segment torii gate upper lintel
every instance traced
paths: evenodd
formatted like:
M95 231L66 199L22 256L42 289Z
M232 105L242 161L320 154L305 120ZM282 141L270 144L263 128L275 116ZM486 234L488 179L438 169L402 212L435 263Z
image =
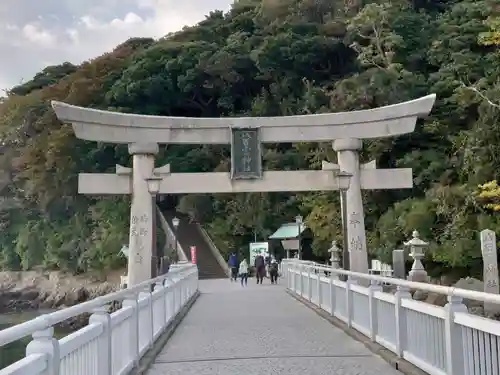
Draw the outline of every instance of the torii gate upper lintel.
M413 187L412 170L407 168L377 169L373 161L362 166L359 161L359 151L362 146L362 139L390 137L413 132L417 118L426 116L430 113L436 98L435 93L415 100L369 110L311 115L272 117L204 118L170 117L125 114L79 107L59 102L51 102L57 116L62 122L71 123L78 138L93 141L129 144L129 151L133 156L133 168L117 166L116 174L79 174L79 192L85 194L132 194L129 269L129 286L150 278L151 265L147 259L151 257L152 245L151 215L152 203L146 180L154 176L161 177L160 193L213 193L236 192L337 190L347 183L345 179L336 177L339 170L351 174L349 188L346 193L347 221L347 236L351 270L368 273L368 267L363 208L361 194L361 189L399 189ZM258 129L258 143L307 142L333 141L332 145L338 156L338 165L325 162L321 171L263 171L254 179L234 180L231 173L170 173L169 165L154 169L154 157L158 150L158 144L234 144L235 129Z
M159 116L128 114L85 108L54 101L52 105L59 119L64 122L71 123L77 138L92 141L127 144L139 142L144 143L173 144L229 144L231 140L230 128L257 128L261 129L260 142L265 143L296 142L313 142L332 141L336 139L353 138L364 139L390 137L413 132L417 118L426 116L430 113L436 98L435 93L427 96L410 101L378 108L358 111L307 115L272 117L251 117L205 118Z

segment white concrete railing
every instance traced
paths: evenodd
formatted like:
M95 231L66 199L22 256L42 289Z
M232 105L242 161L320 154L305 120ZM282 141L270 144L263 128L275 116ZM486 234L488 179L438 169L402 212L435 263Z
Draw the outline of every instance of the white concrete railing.
M7 329L0 331L0 347L30 335L34 338L26 347L26 357L0 371L0 375L125 375L131 373L147 350L151 348L156 339L164 332L198 289L198 271L195 265L176 266L167 274L118 292L112 293L102 297L45 315ZM61 322L84 313L92 313L87 326L59 340L53 337L53 326ZM111 314L107 313L107 305L115 301L123 301L122 308ZM152 285L155 291L150 292Z
M226 273L227 274L229 278L230 272L230 270L228 265L226 261L221 254L219 250L215 244L206 230L198 223L196 223L197 228L208 245L210 249L210 250L216 259L220 266Z
M464 298L500 304L500 295L486 293L390 278L338 270L327 267L302 263L296 260L283 260L283 269L288 289L346 323L348 327L355 329L427 373L433 375L500 375L500 322L470 314L462 302ZM418 301L412 299L409 289L413 289L448 295L448 302L445 308ZM397 286L396 294L383 292L380 283L385 283ZM368 288L358 284L357 280L369 280L371 284ZM349 280L345 282L338 280L341 274L349 276ZM324 272L331 272L329 277L324 276Z

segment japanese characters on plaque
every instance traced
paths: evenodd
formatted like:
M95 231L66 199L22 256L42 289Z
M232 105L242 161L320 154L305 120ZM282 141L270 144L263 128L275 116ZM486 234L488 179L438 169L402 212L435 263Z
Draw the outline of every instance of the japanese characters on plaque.
M148 234L148 228L146 224L148 223L149 219L148 215L144 214L140 216L133 215L131 219L130 235L131 239L131 248L134 252L133 257L135 264L142 264L144 260L144 239Z
M488 293L499 293L499 278L497 256L496 235L492 230L486 229L480 232L481 249L483 260L483 269L484 291Z
M484 292L498 294L499 292L499 276L497 258L496 236L494 231L485 228L480 234L481 249L483 260L483 272ZM487 315L492 314L497 314L500 310L500 306L492 303L488 303L484 302L484 310Z
M262 162L261 147L259 135L259 129L253 128L232 128L231 151L231 179L258 179L262 177Z

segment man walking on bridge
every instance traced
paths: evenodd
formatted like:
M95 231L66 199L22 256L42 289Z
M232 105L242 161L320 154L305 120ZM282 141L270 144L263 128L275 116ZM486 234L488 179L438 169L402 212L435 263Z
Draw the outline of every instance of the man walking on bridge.
M236 253L234 250L230 255L228 261L228 265L231 270L231 281L237 281L239 264Z
M255 257L254 263L255 271L256 272L257 284L262 284L263 279L266 273L266 269L265 260L264 256L260 253Z

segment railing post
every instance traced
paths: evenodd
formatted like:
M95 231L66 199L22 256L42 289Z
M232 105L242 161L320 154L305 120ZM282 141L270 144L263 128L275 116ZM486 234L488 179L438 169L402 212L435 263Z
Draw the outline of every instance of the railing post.
M186 303L189 299L191 294L191 276L189 268L187 268L185 272L184 281L186 293Z
M462 298L455 296L448 296L448 302L444 307L446 312L445 327L445 337L446 359L446 375L465 375L464 362L463 357L468 354L463 352L463 340L461 327L454 322L455 313L460 312L467 312L467 307L462 302Z
M168 276L164 281L165 285L165 297L164 295L165 314L164 318L165 324L165 328L169 323L172 316L171 290L172 282Z
M352 327L353 309L352 300L352 296L351 285L355 282L351 279L353 278L348 278L345 283L345 292L346 292L345 296L346 312L347 325L350 329Z
M111 318L105 305L94 310L92 314L89 319L89 324L101 324L103 328L103 332L99 340L98 344L99 356L94 359L98 361L98 371L99 375L112 375L112 365L111 361L112 349L112 333Z
M132 312L129 336L130 340L130 352L129 354L133 362L134 367L138 366L139 356L139 314L138 297L136 293L133 293L122 302L123 307L131 307Z
M153 325L154 327L153 318L153 313L152 309L153 303L152 293L150 291L150 286L148 286L145 290L139 293L139 301L144 298L146 299L147 305L146 304L147 311L147 315L146 315L148 318L147 331L149 331L144 333L148 335L147 346L149 348L151 348L153 344L154 334L154 330Z
M177 293L178 284L177 279L177 274L173 274L171 278L172 283L171 287L172 299L172 317L174 317L176 315L177 311L177 302L178 298Z
M177 309L176 314L181 310L183 303L183 298L182 279L182 275L180 271L179 271L176 282L178 297L177 299L178 305Z
M322 292L321 283L321 272L320 270L317 274L318 280L317 288L318 300L318 307L322 308L322 295L321 290Z
M293 290L291 281L288 277L287 273L285 271L286 266L286 262L282 260L281 263L281 277L285 279L286 281L286 288L290 290Z
M302 270L303 268L301 264L297 264L297 268L299 273L299 294L302 298L304 294L303 291L303 279Z
M196 289L198 292L199 288L199 271L198 266L196 266L196 270L195 274L196 280Z
M182 298L181 299L181 309L185 304L185 303L187 300L187 291L185 283L185 271L181 271L180 278L180 285Z
M180 269L180 267L176 274L177 300L178 303L176 312L177 314L180 310L183 303L183 299L182 280L182 275Z
M154 309L153 312L153 322L155 322L157 319L160 324L160 327L159 334L163 333L164 330L166 326L165 321L165 299L164 301L165 295L165 289L162 282L158 281L155 285L154 290L154 292L158 292L159 296L160 307L159 310L159 317L154 316ZM155 333L153 328L153 335L155 335ZM154 323L153 325L154 328Z
M377 341L376 340L378 325L377 299L373 296L377 292L382 291L382 287L376 280L372 280L368 290L369 305L370 327L370 337L373 342Z
M191 297L194 296L194 295L198 289L198 277L196 273L196 268L193 268L193 271L191 272L191 276L193 288L191 291Z
M334 284L334 280L338 279L337 275L333 271L331 272L330 273L329 283L330 305L330 312L332 316L335 316L336 295L336 288Z
M308 299L311 303L312 301L312 281L311 272L312 268L310 265L308 268L308 275L307 273L308 281Z
M397 286L397 290L395 294L395 309L396 331L396 353L399 357L403 357L403 352L407 345L407 331L406 314L402 305L402 299L410 299L412 298L408 288L400 286Z
M26 346L26 356L34 354L45 354L48 362L47 372L47 375L59 375L60 371L60 353L59 342L53 335L55 330L47 323L48 329L43 330L32 333L33 340ZM38 318L46 321L46 320L43 316Z
M179 286L180 285L179 278L179 274L177 273L174 277L174 288L173 286L175 300L174 301L174 316L176 316L180 309L181 301L181 294Z
M298 271L297 266L292 264L293 263L289 263L288 266L289 267L293 267L293 273L292 273L290 268L289 268L288 272L289 276L292 280L292 286L293 290L297 295L299 291L298 286L298 280L297 282L298 275Z
M295 273L290 272L290 269L288 269L286 274L287 282L287 287L295 293L296 293L295 286ZM291 266L289 264L285 264L283 267L284 269L285 267L287 268Z

